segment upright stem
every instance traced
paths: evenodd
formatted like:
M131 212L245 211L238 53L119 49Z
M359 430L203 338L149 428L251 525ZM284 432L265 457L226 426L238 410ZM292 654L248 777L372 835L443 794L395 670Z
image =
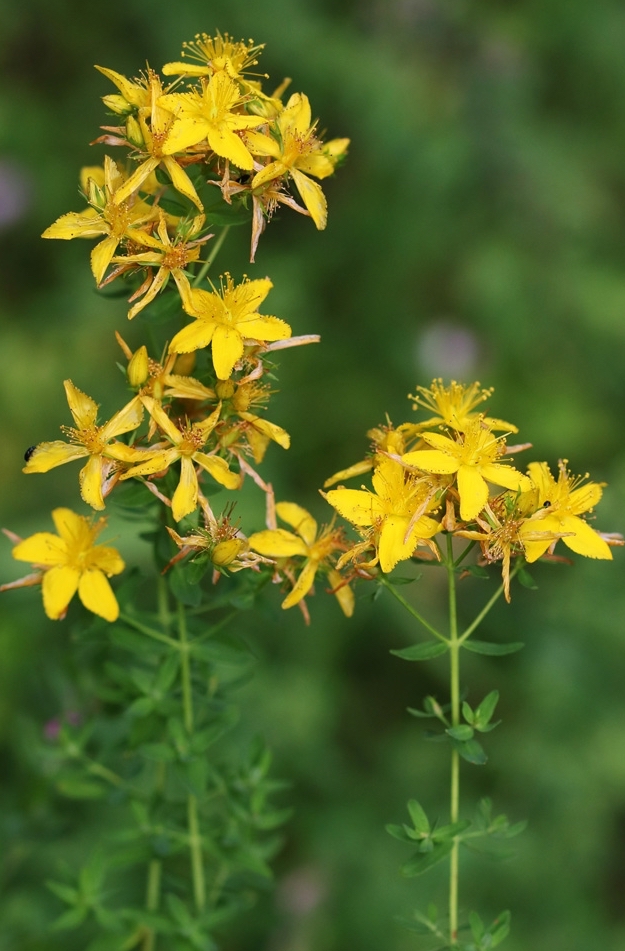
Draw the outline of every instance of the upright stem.
M190 852L194 900L197 912L202 912L205 906L206 889L203 864L202 845L199 823L197 797L190 793L187 799L188 840ZM178 623L181 654L181 668L184 724L187 734L191 737L194 727L194 719L189 647L184 606L179 602L178 609Z
M156 911L159 905L162 864L160 860L156 859L152 859L148 868L148 874L146 894L146 907L148 911ZM156 935L151 927L143 939L142 951L155 951L156 943Z
M218 254L223 244L231 226L227 225L223 229L219 236L212 247L210 254L195 278L192 286L197 287L206 275Z
M452 537L447 535L447 555L446 564L448 576L449 604L449 619L451 714L452 726L458 726L460 721L459 649L460 643L458 636L455 575L453 554ZM459 846L458 838L454 838L451 856L449 894L450 945L455 948L458 935L458 906ZM451 760L450 823L457 823L459 816L459 755L456 749L452 747Z

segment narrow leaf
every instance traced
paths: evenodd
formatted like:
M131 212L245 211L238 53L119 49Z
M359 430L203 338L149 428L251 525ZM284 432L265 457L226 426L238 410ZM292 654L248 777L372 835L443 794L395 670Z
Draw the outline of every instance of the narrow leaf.
M463 642L462 646L472 652L485 655L498 656L502 656L516 652L523 648L524 644L520 642L515 642L504 644L468 639Z
M489 693L478 706L475 715L475 724L478 729L481 729L489 723L496 707L499 697L499 692L495 690Z
M474 739L470 739L465 741L454 740L454 746L457 750L460 756L467 761L476 765L484 765L487 760L487 755L478 741Z
M417 832L426 834L430 832L431 826L426 814L419 802L414 799L412 799L408 802L407 807L415 829Z
M523 567L517 574L518 579L521 584L525 587L531 590L537 590L538 586L535 582L531 574Z
M452 839L438 844L428 853L418 853L408 862L401 869L403 875L407 877L414 877L423 873L441 862L451 853L453 845Z
M449 728L445 731L453 739L459 741L470 741L474 735L474 731L472 727L467 724L462 724Z
M430 641L403 649L395 650L391 650L390 653L405 660L412 661L419 661L431 659L446 653L448 649L448 645L441 641Z

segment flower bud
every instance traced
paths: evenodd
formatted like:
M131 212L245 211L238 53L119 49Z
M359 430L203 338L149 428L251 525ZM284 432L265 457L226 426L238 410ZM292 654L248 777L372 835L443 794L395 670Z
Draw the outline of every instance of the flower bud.
M196 352L194 351L187 353L179 354L175 361L172 372L177 375L188 376L193 372L196 362Z
M229 379L227 380L218 380L215 386L215 390L217 397L221 400L231 399L236 389L235 383Z
M133 355L129 362L127 369L127 376L131 387L136 388L140 387L145 383L148 378L149 373L148 354L146 346L142 345Z
M102 96L102 100L106 108L118 115L127 115L132 112L133 108L131 104L122 96L117 94Z
M251 387L243 385L239 387L232 402L234 409L238 412L246 412L251 404L253 391Z
M140 124L134 116L129 115L126 121L126 137L131 144L137 148L142 149L146 148Z
M218 543L212 551L211 558L213 564L220 567L224 567L232 563L246 546L246 542L242 539L238 538L233 538Z

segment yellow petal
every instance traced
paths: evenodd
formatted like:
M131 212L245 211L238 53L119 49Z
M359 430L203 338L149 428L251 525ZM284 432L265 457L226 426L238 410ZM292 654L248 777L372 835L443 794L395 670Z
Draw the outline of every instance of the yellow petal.
M100 435L101 439L106 442L124 433L135 430L141 423L143 419L143 406L139 396L135 397L111 418L102 428Z
M181 457L176 447L172 447L171 449L156 451L150 454L146 452L149 457L145 462L133 466L120 476L120 481L124 481L131 477L148 476L166 469Z
M290 171L300 195L318 230L325 229L327 222L327 204L324 193L319 185L297 169L292 167Z
M414 528L409 537L408 542L403 541L409 525L409 518L400 516L392 515L385 519L380 535L378 550L381 570L386 573L392 570L399 561L409 559L414 551L416 544L416 536Z
M333 569L328 572L328 581L331 587L335 589L334 593L345 616L350 617L354 614L355 601L354 594L349 585L344 583L342 578L338 571Z
M291 526L301 537L306 542L308 546L312 546L317 536L317 524L314 518L303 508L295 503L285 502L281 502L276 505L276 512L279 518Z
M281 608L287 609L293 606L303 599L309 592L313 584L318 565L317 561L310 559L305 564L293 588L282 603Z
M336 489L328 492L325 496L330 505L336 509L343 517L357 526L364 527L373 525L376 519L383 514L383 508L380 500L370 492L360 490L344 489Z
M115 548L108 546L96 546L91 549L88 560L90 567L100 570L109 576L115 575L120 573L125 569L125 564L119 553Z
M461 465L458 470L457 478L458 490L460 497L460 516L465 521L471 521L476 517L487 503L489 494L487 485L475 466Z
M192 458L218 482L225 487L231 490L237 490L240 488L242 479L240 474L235 473L229 470L227 462L223 459L214 455L210 455L200 452L196 452Z
M147 93L145 89L122 75L111 69L95 65L95 68L113 82L127 102L133 105L138 106L144 105Z
M345 479L365 474L373 468L373 457L357 463L343 470L341 470L324 481L324 488L327 488Z
M297 556L305 556L309 554L308 548L302 539L290 532L283 529L266 530L252 534L249 539L250 548L267 557L277 558Z
M261 433L279 444L282 448L287 449L290 447L290 436L283 428L271 422L246 412L240 412L238 415L245 421L252 423L253 427Z
M582 519L574 515L566 515L561 520L561 532L575 532L572 536L566 536L562 540L567 547L577 554L592 558L606 560L612 560L612 552L608 545L589 524Z
M67 240L78 238L90 238L109 233L110 228L107 223L95 209L88 209L81 213L70 212L63 215L43 232L42 237Z
M237 322L237 328L244 337L264 341L273 341L291 338L291 327L284 321L278 318L271 316L266 316L254 314Z
M127 200L133 193L139 189L144 182L160 164L159 158L153 158L148 159L140 165L135 171L115 193L114 198L115 204L119 204Z
M86 429L94 425L96 421L98 406L95 401L74 386L71 380L65 380L64 386L70 410L78 429Z
M522 541L526 560L531 564L544 554L561 531L560 520L554 515L548 515L544 517L525 520L519 530L519 536ZM544 537L536 537L541 535Z
M453 455L457 454L461 447L453 440L438 433L423 433L422 436L423 440L436 449Z
M246 144L251 152L256 155L265 156L271 156L277 160L280 155L280 148L277 141L270 136L264 134L259 132L252 131L246 134L245 139Z
M179 521L184 517L197 509L198 491L199 489L196 472L192 461L188 456L181 457L181 471L180 480L172 499L172 512L175 520Z
M148 412L160 428L175 445L181 444L183 438L182 434L170 419L163 409L159 402L150 397L146 396L141 399Z
M112 235L100 242L92 249L90 257L91 269L97 283L100 284L119 244L119 238Z
M59 619L64 613L78 586L80 574L77 569L66 566L51 567L45 572L42 581L42 589L44 609L47 616L52 619Z
M81 574L78 589L79 597L85 608L110 622L114 622L119 617L119 608L116 598L106 577L102 571L96 568L86 570Z
M200 211L203 211L203 206L201 201L191 180L187 174L173 157L164 156L162 160L171 178L173 186L177 191L193 202Z
M253 167L253 159L251 154L244 144L241 138L227 128L224 123L216 124L211 123L207 128L206 137L211 148L218 155L228 159L241 169L252 171Z
M81 496L86 503L96 510L101 510L105 508L102 493L102 469L103 463L102 456L98 454L90 456L87 463L80 472L79 476Z
M169 346L169 353L186 353L207 347L211 343L217 324L211 321L202 319L198 319L192 324L185 327L174 336Z
M480 467L480 471L484 479L490 482L507 488L513 490L529 491L532 487L531 481L525 476L512 467L498 464L488 464Z
M235 328L220 323L215 329L212 339L212 354L215 371L219 379L226 380L230 378L235 364L243 354L244 348L242 336Z
M51 533L41 532L33 535L19 543L13 548L12 553L13 558L31 563L50 567L62 564L67 560L67 547L61 538Z
M265 166L261 171L257 172L252 181L251 185L252 191L271 181L282 176L288 171L287 166L281 161L274 161Z
M68 547L74 545L76 541L82 537L86 539L87 548L91 538L98 534L98 529L94 530L88 520L69 509L64 507L60 507L53 510L52 515L53 520L58 533Z
M83 446L72 445L59 440L42 443L35 447L22 471L26 473L41 473L46 472L55 467L84 457L89 454L87 449Z
M579 515L590 510L596 506L602 497L603 491L602 485L597 483L589 483L580 487L571 492L569 498L569 507L571 512L575 515Z
M406 453L401 457L403 462L427 472L442 474L451 474L457 471L460 464L458 460L445 452L435 449L429 450L419 450Z
M552 499L557 486L546 462L531 462L528 467L528 471L530 479L539 491L540 500L540 504Z
M317 151L301 157L297 160L297 169L308 174L311 174L320 179L323 179L333 174L334 170L334 166L330 159L321 152Z

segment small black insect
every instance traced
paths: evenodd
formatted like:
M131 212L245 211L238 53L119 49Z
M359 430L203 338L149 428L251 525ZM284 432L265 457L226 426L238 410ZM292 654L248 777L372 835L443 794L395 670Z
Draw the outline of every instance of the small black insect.
M36 448L36 446L32 446L28 448L24 454L24 459L27 463L29 461Z

